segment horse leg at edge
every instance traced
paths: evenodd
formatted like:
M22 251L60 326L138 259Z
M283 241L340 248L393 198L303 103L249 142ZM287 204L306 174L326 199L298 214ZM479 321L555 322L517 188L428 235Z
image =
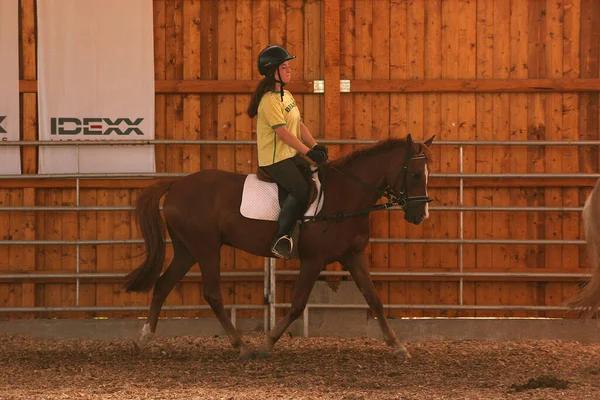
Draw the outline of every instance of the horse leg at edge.
M155 333L161 309L165 300L173 288L185 275L195 263L194 258L185 246L174 233L170 231L174 250L174 257L171 263L165 272L159 278L155 284L150 308L146 322L141 331L138 341L134 341L134 351L139 352L144 349L148 342Z
M290 312L278 322L274 328L268 333L263 346L259 350L259 357L266 358L270 356L270 353L274 345L280 338L293 321L297 319L303 312L306 306L309 296L316 281L323 267L323 262L308 262L302 261L299 276L294 291Z
M367 303L376 316L386 343L393 348L393 354L398 357L404 360L411 357L406 348L400 343L390 325L385 315L383 307L371 278L367 265L366 255L361 252L359 253L352 253L343 257L340 262L351 274L355 283L363 295Z
M230 316L225 311L220 285L220 247L217 247L215 251L214 249L209 253L205 253L198 260L201 269L203 284L204 297L217 317L229 338L233 349L239 349L240 354L240 358L247 359L255 358L256 354L253 350L244 343L241 336L232 324Z

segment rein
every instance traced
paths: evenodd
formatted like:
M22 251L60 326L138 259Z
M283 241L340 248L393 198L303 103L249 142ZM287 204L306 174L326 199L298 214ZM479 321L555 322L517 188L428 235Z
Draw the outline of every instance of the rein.
M426 158L427 156L423 153L412 156L410 154L410 149L407 149L407 153L405 157L403 166L397 178L395 180L393 185L402 179L402 186L397 194L393 188L388 187L382 190L363 181L351 174L342 171L330 164L324 164L323 175L323 185L319 195L319 201L325 189L325 176L327 168L331 168L343 175L347 178L377 193L381 197L386 197L389 201L385 203L373 206L368 208L353 212L338 212L334 214L321 216L316 215L308 217L303 216L303 222L310 221L339 221L352 216L368 214L375 211L391 208L396 205L400 206L403 211L420 203L428 203L433 201L427 196L408 196L407 189L408 164L410 160Z

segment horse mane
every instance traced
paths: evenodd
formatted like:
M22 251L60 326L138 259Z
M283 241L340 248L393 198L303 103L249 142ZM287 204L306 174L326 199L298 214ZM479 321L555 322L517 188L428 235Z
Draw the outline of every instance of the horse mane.
M360 158L372 156L400 146L406 147L406 139L391 138L390 139L382 140L371 146L356 150L332 161L331 164L337 167L348 165L358 158ZM427 158L427 162L431 162L431 153L428 147L416 142L417 150L414 155L419 154L424 154Z

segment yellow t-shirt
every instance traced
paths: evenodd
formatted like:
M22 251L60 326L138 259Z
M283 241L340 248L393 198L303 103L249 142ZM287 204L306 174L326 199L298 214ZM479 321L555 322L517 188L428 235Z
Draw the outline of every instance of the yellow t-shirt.
M267 166L291 157L296 155L297 151L280 140L274 129L280 126L286 126L289 131L301 140L301 133L300 128L301 116L295 101L290 91L284 90L283 102L279 91L270 91L264 94L259 104L257 119L257 132L258 166Z

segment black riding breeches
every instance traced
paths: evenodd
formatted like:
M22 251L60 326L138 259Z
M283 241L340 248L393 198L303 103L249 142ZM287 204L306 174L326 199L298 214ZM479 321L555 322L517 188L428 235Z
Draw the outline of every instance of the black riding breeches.
M295 156L268 166L260 167L263 169L280 185L301 204L306 205L308 194L308 185L299 169L299 165L309 165L308 161L307 161L299 155Z

